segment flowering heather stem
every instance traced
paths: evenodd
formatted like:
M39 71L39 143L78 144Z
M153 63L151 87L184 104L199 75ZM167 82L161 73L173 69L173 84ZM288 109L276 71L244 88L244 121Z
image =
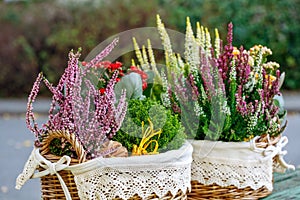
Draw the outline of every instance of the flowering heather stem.
M28 98L27 110L26 115L26 122L28 129L32 131L34 133L36 138L37 138L40 136L41 132L41 130L39 130L38 125L35 120L35 117L33 111L33 103L35 100L39 91L39 86L43 78L43 74L41 73L39 73L37 78L33 85L32 89Z
M228 80L228 76L230 72L230 63L232 59L233 55L232 54L233 48L232 44L233 38L233 25L234 24L230 23L228 25L227 43L225 46L224 51L220 56L218 60L218 69L219 67L221 74L222 72L222 79L224 80Z
M85 71L83 71L83 74L85 74L89 68L93 67L97 63L103 60L103 58L105 58L113 49L117 44L119 40L119 38L115 38L104 50L88 63L85 69Z

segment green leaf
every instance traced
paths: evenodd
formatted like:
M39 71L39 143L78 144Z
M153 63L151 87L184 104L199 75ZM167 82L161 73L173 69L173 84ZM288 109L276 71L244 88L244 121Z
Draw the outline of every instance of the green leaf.
M122 93L122 90L126 89L126 98L129 99L143 99L145 98L143 94L142 85L142 80L139 74L132 72L122 77L120 81L115 85L115 89L114 90L116 95L116 99L119 100Z

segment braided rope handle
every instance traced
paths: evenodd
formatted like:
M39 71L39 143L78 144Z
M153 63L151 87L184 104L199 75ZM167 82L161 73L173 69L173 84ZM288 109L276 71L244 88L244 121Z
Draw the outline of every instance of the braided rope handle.
M41 155L44 155L49 154L50 150L50 148L49 147L52 140L58 138L63 138L67 140L71 145L74 149L78 157L79 164L86 161L86 154L87 154L85 150L80 142L76 137L76 135L65 130L49 130L46 137L44 137L42 142L41 143L40 151Z

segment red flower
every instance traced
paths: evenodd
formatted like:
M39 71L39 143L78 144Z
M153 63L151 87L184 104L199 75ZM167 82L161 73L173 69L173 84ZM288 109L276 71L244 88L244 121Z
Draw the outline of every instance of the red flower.
M132 71L137 71L139 69L135 66L131 66L130 69Z
M120 77L124 76L124 74L123 70L119 70L119 75Z
M85 61L83 61L81 62L82 66L86 66L87 64L87 62Z
M122 65L122 63L117 61L118 62L112 63L111 62L110 67L113 71L119 69Z
M141 75L140 73L142 79L146 80L148 77L148 75L144 72L141 71Z
M119 82L121 79L120 78L116 78L116 82Z
M102 95L103 94L105 93L105 88L100 88L99 91Z
M102 61L95 64L96 68L97 67L110 69L110 66L111 62L107 61Z
M142 87L142 88L144 91L147 87L147 82L143 82Z

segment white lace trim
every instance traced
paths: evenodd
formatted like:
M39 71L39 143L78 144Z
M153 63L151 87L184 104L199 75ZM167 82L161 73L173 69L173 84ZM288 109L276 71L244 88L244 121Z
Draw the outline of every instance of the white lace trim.
M94 199L109 200L118 197L124 199L128 199L136 194L143 199L145 199L154 193L160 198L164 196L170 191L174 197L179 190L185 191L190 188L191 173L190 168L190 164L185 164L185 165L173 167L167 167L163 166L150 169L140 168L117 169L109 168L98 168L92 171L75 176L75 179L78 190L79 197L83 200Z
M49 174L53 174L57 175L67 200L72 200L67 187L58 172L61 170L69 170L74 174L74 178L76 183L80 199L96 200L94 199L109 200L119 197L125 199L132 197L137 193L143 200L154 193L160 198L164 196L169 192L175 196L180 189L184 193L191 188L191 174L192 152L193 150L192 145L187 142L180 149L170 151L156 155L137 156L125 158L99 158L80 164L70 166L71 157L63 156L58 162L54 163L50 162L40 155L39 149L34 148L25 166L23 171L18 177L16 183L16 188L20 189L25 182L31 178L38 178ZM35 172L38 166L42 167L46 170L39 172Z
M35 159L34 154L35 156L35 151L36 149L34 148L31 153L26 163L25 164L23 171L21 174L19 174L16 180L16 184L15 188L19 190L20 190L22 186L26 183L26 181L30 179L39 165L38 161Z
M255 142L255 138L249 142L220 142L201 140L197 141L195 140L189 141L192 143L194 150L193 154L192 173L192 180L195 180L204 185L216 184L224 187L232 185L240 189L248 186L255 190L259 189L261 187L265 186L268 190L273 191L273 185L272 181L273 173L273 157L277 155L280 159L280 166L285 169L289 168L293 170L294 166L286 164L282 156L286 153L280 149L285 146L287 142L287 138L283 136L276 146L270 146L265 149L256 147Z
M179 190L185 192L190 189L192 153L192 146L187 142L182 148L164 153L156 155L130 157L126 158L116 158L106 159L100 158L75 166L70 167L72 172L73 172L78 191L79 197L84 200L93 199L110 200L118 197L123 199L127 199L134 196L136 194L143 199L145 199L155 193L160 198L164 196L170 191L174 197Z
M263 186L266 186L269 191L273 190L272 181L272 159L265 162L247 162L235 161L228 159L212 159L194 160L192 164L192 180L196 180L202 184L206 185L210 185L215 183L220 186L224 187L232 185L240 189L245 188L249 186L254 190L258 189Z

